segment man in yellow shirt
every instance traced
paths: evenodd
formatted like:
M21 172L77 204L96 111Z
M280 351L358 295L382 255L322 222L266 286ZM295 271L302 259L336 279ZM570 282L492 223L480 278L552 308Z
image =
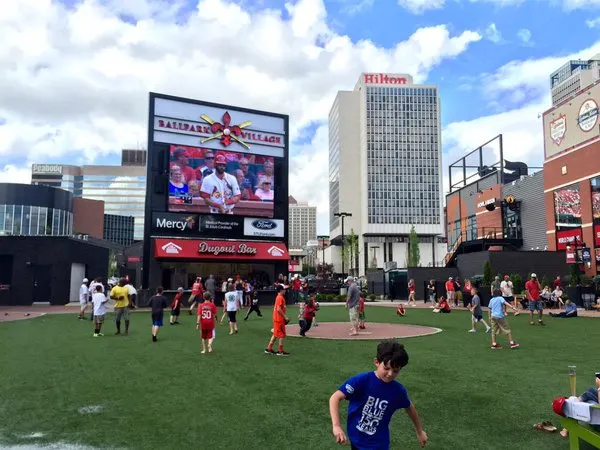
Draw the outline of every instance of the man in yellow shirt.
M120 278L118 285L113 287L110 293L110 298L115 301L115 306L114 310L115 312L116 326L117 330L116 335L121 334L121 319L123 318L125 322L125 335L128 335L129 325L129 291L126 285L128 281L124 278Z

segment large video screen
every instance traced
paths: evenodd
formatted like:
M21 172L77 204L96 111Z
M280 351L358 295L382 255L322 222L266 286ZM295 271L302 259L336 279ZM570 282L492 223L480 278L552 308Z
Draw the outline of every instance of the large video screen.
M275 157L265 156L206 148L177 145L170 145L168 192L169 196L168 211L173 212L188 212L212 214L224 214L273 218L275 193Z
M581 225L581 201L579 187L578 185L573 185L554 191L556 225L559 227L576 227Z

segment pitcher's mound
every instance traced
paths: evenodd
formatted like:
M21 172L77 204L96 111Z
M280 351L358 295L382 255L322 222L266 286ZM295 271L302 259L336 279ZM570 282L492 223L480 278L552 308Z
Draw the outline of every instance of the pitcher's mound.
M312 327L305 336L308 338L346 340L377 340L393 338L406 338L431 335L441 332L441 329L433 327L414 325L383 323L367 323L365 330L359 330L359 334L355 336L350 336L350 324L347 322L319 322L318 327ZM302 337L298 334L300 330L299 325L288 325L286 329L288 336Z

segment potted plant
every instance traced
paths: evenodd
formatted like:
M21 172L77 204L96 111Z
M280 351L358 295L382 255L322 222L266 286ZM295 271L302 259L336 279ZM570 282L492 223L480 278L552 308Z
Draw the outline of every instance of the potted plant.
M374 302L376 300L376 296L375 294L371 294L368 296L369 300L369 301Z

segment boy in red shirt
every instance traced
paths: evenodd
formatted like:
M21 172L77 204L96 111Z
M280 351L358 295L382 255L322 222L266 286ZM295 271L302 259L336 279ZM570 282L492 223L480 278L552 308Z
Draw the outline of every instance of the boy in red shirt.
M178 291L173 300L171 304L171 308L170 325L179 324L178 319L179 317L183 294L183 288L179 286Z
M436 308L432 311L435 313L449 313L451 312L451 308L448 302L445 297L441 296L440 301L436 306Z
M359 329L365 329L365 305L364 298L361 296L359 299Z
M204 299L203 303L199 305L197 313L197 328L199 325L201 332L201 337L202 347L201 354L206 354L206 346L208 346L208 353L212 352L212 346L217 315L217 310L216 306L212 301L211 295L208 291L203 294Z
M399 316L404 316L405 314L405 310L402 304L399 304L396 310L396 314Z
M314 318L316 314L317 308L315 301L315 296L311 295L309 299L304 308L302 325L299 334L304 337L306 336L306 332L310 330Z
M277 296L273 310L273 323L272 336L265 351L266 354L282 356L289 356L290 354L284 350L283 344L286 336L286 324L289 323L289 319L286 314L285 289L284 285L276 285ZM277 338L279 341L278 353L273 350L273 346Z
M198 276L192 287L192 292L188 301L189 305L190 303L189 315L192 315L193 310L196 304L201 304L203 300L203 291L202 278Z

